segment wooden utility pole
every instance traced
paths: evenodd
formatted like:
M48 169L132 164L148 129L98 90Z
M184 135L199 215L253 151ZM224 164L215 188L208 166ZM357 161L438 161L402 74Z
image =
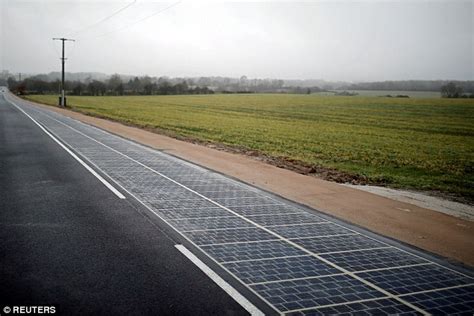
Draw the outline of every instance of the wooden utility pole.
M62 63L62 67L61 86L61 95L59 104L61 107L65 107L66 105L65 92L65 59L66 61L65 54L65 41L75 41L74 39L60 38L53 38L53 40L61 40L62 42L62 55L61 59Z

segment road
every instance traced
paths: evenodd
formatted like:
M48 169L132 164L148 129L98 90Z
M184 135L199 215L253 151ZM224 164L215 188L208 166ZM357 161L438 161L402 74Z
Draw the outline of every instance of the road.
M106 187L22 113L0 98L0 235L0 306L25 305L56 305L61 314L246 314L245 310L174 247L177 242L144 211L142 206L127 199L120 199Z
M0 187L2 194L0 202L1 275L0 296L2 305L57 305L59 310L71 313L204 314L298 314L357 312L384 314L472 313L474 309L474 280L472 270L451 264L442 259L379 236L195 165L124 139L42 108L36 107L5 93L6 100L0 100Z

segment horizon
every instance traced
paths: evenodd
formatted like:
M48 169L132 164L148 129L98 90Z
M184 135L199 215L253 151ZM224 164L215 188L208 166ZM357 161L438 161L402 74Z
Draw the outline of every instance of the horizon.
M162 75L140 74L112 73L107 73L96 71L81 71L75 72L65 71L66 81L68 80L67 75L90 74L105 75L103 76L109 77L113 75L118 75L122 77L136 77L140 78L147 77L154 78L185 79L194 79L202 77L207 78L221 78L238 79L245 75L250 80L273 80L296 81L319 81L327 83L348 83L355 84L360 83L383 82L423 81L460 82L470 82L474 81L474 78L465 80L457 79L405 79L393 80L389 79L385 80L357 81L333 80L329 80L322 78L309 78L305 79L297 78L287 78L265 77L249 77L244 74L240 76L209 75L205 76L198 75L194 76L178 76ZM3 69L2 72L7 72L17 80L18 75L21 74L23 80L24 79L40 75L61 74L61 70L55 70L47 72L30 73L12 72L7 69Z

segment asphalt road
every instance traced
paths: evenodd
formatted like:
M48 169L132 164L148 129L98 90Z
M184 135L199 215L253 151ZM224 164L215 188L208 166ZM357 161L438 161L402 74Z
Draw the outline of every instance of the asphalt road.
M414 315L472 313L474 309L474 275L472 269L458 266L440 258L363 229L222 175L187 162L160 151L151 149L7 94L8 102L0 101L0 177L0 232L1 250L0 295L2 304L44 305L57 304L60 311L84 313L145 314L235 314L246 313L240 306L256 315L269 314L300 315L349 313Z
M208 314L231 315L246 314L245 310L175 248L176 240L149 216L142 206L129 199L119 199L96 178L22 113L0 97L0 307L16 305L54 305L61 314Z

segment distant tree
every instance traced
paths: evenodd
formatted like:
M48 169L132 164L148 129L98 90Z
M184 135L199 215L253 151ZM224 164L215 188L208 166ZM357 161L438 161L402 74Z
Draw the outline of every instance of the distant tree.
M75 95L82 95L85 89L85 85L84 84L80 82L76 82L72 90L72 94Z
M441 89L441 93L442 97L447 98L458 98L462 96L463 89L461 88L463 87L457 86L454 82L450 82L447 84L442 86Z
M128 84L129 84L129 88L131 89L133 94L137 94L140 93L142 85L142 84L139 78L137 77L135 77L132 81L131 78Z
M124 87L123 83L121 83L116 87L115 91L119 94L117 95L123 96L124 94Z
M17 84L17 82L15 78L13 77L9 77L7 80L7 84L10 90L11 89L12 91Z
M158 94L163 95L173 94L172 93L172 89L173 89L171 85L168 81L162 81L159 85L158 90Z
M240 80L240 86L243 87L247 87L248 83L248 79L247 76L243 75L242 77L241 75L239 82Z
M55 93L59 93L60 91L60 89L61 83L59 79L56 80L51 82L50 81L49 87L49 91L51 91Z
M188 86L186 81L185 80L175 85L174 88L176 94L186 94L188 91Z
M102 82L97 80L93 80L90 84L89 82L88 89L89 93L94 96L104 95L105 94L107 89L106 84Z
M210 79L205 77L200 77L198 80L197 85L201 87L207 87L211 85Z
M123 84L122 80L120 76L121 75L115 74L109 78L107 87L109 91L110 91L114 94L119 95L123 95L123 89L124 91Z
M155 94L155 93L158 89L156 83L147 83L144 87L144 94L147 95L151 95Z

